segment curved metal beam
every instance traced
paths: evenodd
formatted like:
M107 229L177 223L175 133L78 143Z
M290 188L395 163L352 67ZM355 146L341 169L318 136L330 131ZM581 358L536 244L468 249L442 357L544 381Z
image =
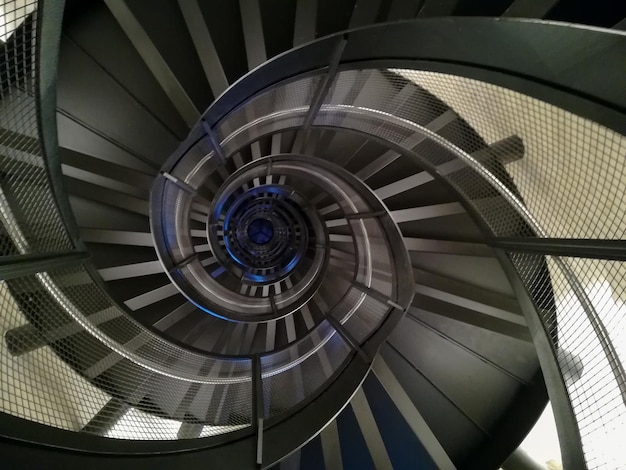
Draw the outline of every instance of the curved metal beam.
M235 107L260 91L268 88L287 78L327 67L336 45L347 36L347 43L340 62L354 68L360 63L384 60L388 66L414 68L451 73L477 79L521 92L597 122L618 132L626 135L626 123L622 116L626 111L626 89L621 85L619 64L623 63L626 49L626 35L616 31L550 22L512 19L464 18L458 17L413 20L390 25L378 25L336 34L278 56L264 64L262 73L249 74L241 78L204 113L204 119L212 127ZM605 69L608 64L615 64L616 69L611 73Z

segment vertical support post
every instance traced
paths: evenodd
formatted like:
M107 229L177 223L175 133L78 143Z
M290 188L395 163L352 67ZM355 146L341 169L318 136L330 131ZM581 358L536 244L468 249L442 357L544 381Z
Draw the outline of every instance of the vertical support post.
M292 153L300 153L306 146L309 130L324 100L328 93L338 71L338 67L344 50L347 43L347 35L345 35L340 40L334 50L328 66L328 71L319 84L311 103L309 109L302 127L302 139L297 138L292 147Z
M256 426L256 433L257 437L256 444L256 465L260 467L263 461L263 440L264 402L262 382L262 372L260 356L255 354L252 358L252 381L253 403L252 415L253 419L253 425Z
M530 296L511 261L505 252L496 248L494 251L511 285L526 319L535 346L556 422L564 468L587 468L581 444L581 438L577 421L570 401L568 392L561 372L553 345L546 332Z
M356 351L357 353L368 365L372 363L373 359L363 350L355 339L349 333L343 326L339 321L330 315L325 318L350 347Z
M51 188L55 196L55 202L63 222L74 247L80 250L83 246L80 240L79 231L65 190L58 147L57 124L56 118L57 112L57 82L62 19L65 6L65 0L39 0L37 9L37 38L36 91L35 95L38 135L42 151L46 161L46 168Z

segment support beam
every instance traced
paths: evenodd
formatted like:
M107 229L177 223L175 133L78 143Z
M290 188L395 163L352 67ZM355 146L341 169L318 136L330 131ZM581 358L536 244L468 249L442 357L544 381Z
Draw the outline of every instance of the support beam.
M453 15L454 11L456 7L460 0L426 0L419 12L419 17L430 17L449 16Z
M177 0L197 52L200 61L213 95L216 98L228 88L228 82L220 60L209 32L208 28L197 0Z
M349 29L365 26L372 24L374 24L380 8L381 0L357 0L349 24Z
M253 403L253 408L252 412L253 418L253 425L256 429L256 433L257 437L256 442L256 465L261 466L263 462L263 439L264 417L264 400L262 374L262 367L260 357L257 355L252 358L252 381Z
M265 62L267 60L263 30L260 11L259 0L239 0L246 53L247 57L248 69L251 70Z
M301 451L297 450L281 461L279 470L301 470Z
M319 84L311 103L303 124L301 132L297 135L303 135L300 142L297 136L292 148L292 152L297 153L301 152L301 149L305 147L307 142L309 130L316 116L334 81L343 52L347 43L347 39L342 38L335 47L329 62L328 70L324 77Z
M359 282L352 282L352 284L355 288L368 295L379 302L383 304L399 310L404 310L404 308L400 305L395 302L387 296L376 290L366 286Z
M177 434L177 439L192 439L199 438L204 426L203 424L195 423L189 423L183 422L180 427Z
M451 215L462 214L466 212L462 205L456 202L448 203L427 206L417 207L406 209L391 211L390 214L393 219L396 223L408 222L427 219L442 217Z
M154 182L154 173L149 173L133 168L121 165L116 162L109 161L69 149L60 150L63 169L70 167L74 169L78 169L117 181L119 183L124 183L149 192ZM65 175L71 176L68 172L64 171Z
M343 466L341 452L341 447L339 439L338 429L336 420L332 420L320 434L325 467L326 469L343 470Z
M473 153L472 157L482 163L492 157L497 158L500 163L507 164L522 159L524 154L524 146L522 140L517 136L511 136L496 142L488 147ZM407 177L406 177L379 188L374 191L383 200L396 195L413 189L418 186L431 182L435 179L430 173L423 171ZM443 175L447 175L468 167L462 160L455 159L440 165L436 169L438 174Z
M398 159L401 155L393 150L389 150L359 171L356 176L362 180L367 180L380 171ZM453 110L448 110L429 123L425 128L431 131L437 132L447 125L458 118L457 114ZM401 146L407 148L414 148L428 138L424 135L416 133L402 141Z
M502 139L490 145L487 150L499 160L503 164L508 164L522 159L525 152L525 147L522 139L518 135L513 135ZM480 161L482 156L478 155L482 151L478 151L472 155Z
M410 176L405 177L387 185L381 187L375 190L376 195L382 200L410 190L434 180L434 177L427 172L423 171Z
M392 470L393 467L374 417L363 389L360 387L352 398L351 405L371 456L374 463L375 468L379 470L384 469Z
M10 353L15 356L19 356L35 350L46 345L45 339L34 326L30 324L26 324L10 330L6 331L4 337L6 345Z
M503 249L508 252L514 252L531 253L555 256L574 257L622 261L626 261L626 240L618 239L573 239L551 238L532 238L493 238L487 242L491 247Z
M316 31L317 5L317 0L299 0L296 4L296 9L294 27L294 33L293 46L296 47L314 40Z
M104 435L114 427L117 423L130 408L128 404L117 398L112 398L80 431L100 435Z
M201 195L197 189L192 187L169 173L164 172L161 173L163 177L175 185L181 190L187 193L192 196L195 202L205 206L211 206L211 201L205 197ZM221 158L222 163L224 161L219 152L216 152L216 158Z
M492 306L492 305L471 299L464 296L447 288L441 289L431 287L420 284L415 284L414 288L416 294L438 300L486 315L508 321L517 324L522 325L526 324L523 317L519 311L513 312Z
M502 15L502 17L514 17L538 19L545 18L559 1L560 0L514 0L512 3Z
M459 255L465 256L490 257L494 256L492 249L486 245L479 243L462 242L456 241L440 240L416 238L404 237L403 240L407 250L415 252L422 252Z
M276 341L276 333L277 321L273 320L266 323L266 333L265 350L270 351L274 350Z
M106 281L125 279L146 276L165 272L164 271L160 261L152 261L146 262L100 269L98 272L102 278Z
M345 219L357 219L376 218L385 216L388 213L385 211L378 211L376 212L367 212L357 213L347 214L345 215Z
M530 342L531 338L526 325L524 317L511 314L508 316L500 315L498 316L483 312L477 311L424 295L416 294L414 298L413 305L408 311L408 317L420 318L420 312L424 312L442 316L457 321L471 325L524 341Z
M171 327L186 317L197 309L195 305L190 302L185 301L182 305L163 317L153 325L157 330L162 331L167 331Z
M45 253L33 255L29 254L23 255L11 255L0 258L0 280L8 280L47 271L52 270L81 262L89 258L89 253L75 251L77 252L51 253Z
M438 468L443 469L454 469L455 467L452 461L428 425L415 406L412 401L381 356L379 354L373 364L373 371L379 381L389 396L430 456Z
M105 3L135 48L171 101L189 127L193 126L200 117L198 110L146 32L125 2L117 0L105 0Z
M39 140L35 138L28 136L6 129L0 128L0 145L30 154L39 150Z
M154 242L151 233L147 232L139 232L123 231L103 229L82 229L80 233L81 239L85 242L121 245L139 246L148 247L154 247Z
M131 310L137 310L172 296L180 293L174 284L168 283L168 284L130 299L123 303Z
M181 269L188 265L190 263L194 261L199 258L199 254L197 252L180 261L170 268L168 268L168 272L172 273L173 272Z
M8 331L5 334L5 341L10 352L15 355L20 355L26 353L68 337L83 331L83 327L79 323L71 322L64 325L53 328L49 330L43 335L31 324L24 325ZM124 314L118 307L110 307L92 314L87 317L90 323L95 326L105 323L118 317Z
M358 353L364 361L365 363L370 364L374 358L368 356L361 348L358 341L352 336L336 318L331 315L327 315L326 319L348 345Z
M136 197L121 193L115 190L110 189L87 182L73 178L64 177L65 185L68 192L73 195L84 199L120 209L126 211L144 216L149 218L150 212L149 202L146 195L145 197Z
M446 276L417 268L413 268L414 279L416 284L452 294L486 305L506 311L521 315L521 309L517 301L514 297L505 295L497 292Z

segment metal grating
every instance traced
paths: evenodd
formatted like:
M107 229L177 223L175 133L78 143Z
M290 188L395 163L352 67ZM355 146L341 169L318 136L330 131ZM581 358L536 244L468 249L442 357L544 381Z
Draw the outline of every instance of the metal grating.
M49 185L48 175L39 140L37 116L36 89L36 57L37 44L36 29L37 21L36 2L10 1L2 5L4 26L1 32L6 42L0 50L0 204L4 207L11 207L12 211L0 210L0 219L4 227L0 248L3 255L65 251L72 247L56 206L54 197Z
M626 283L624 273L626 266L621 262L599 260L546 257L535 255L513 253L509 255L535 303L547 333L552 338L558 363L565 381L574 413L578 422L584 453L590 468L619 468L626 459L626 452L621 444L621 436L626 435L626 405L616 378L616 361L611 361L594 331L589 315L596 314L608 333L608 338L614 347L621 362L626 358ZM562 268L564 263L578 275L573 282ZM540 268L547 267L550 274L550 280L539 278ZM585 308L588 299L593 311ZM577 292L575 283L582 288L582 292Z
M542 102L503 88L463 78L427 72L397 70L390 80L398 86L418 86L433 95L421 103L428 108L436 97L451 106L467 126L449 124L437 133L473 158L481 166L472 168L441 141L424 148L413 148L426 163L434 166L474 207L497 236L569 238L624 238L625 224L626 138L594 123ZM626 359L624 289L626 274L624 263L589 259L567 259L516 254L510 254L512 259L536 305L547 333L552 340L579 427L585 457L590 468L615 468L625 461L626 457L617 437L626 434L626 395L623 380L623 364ZM507 191L519 203L516 211L503 196ZM524 147L523 158L517 159L519 153L515 137L520 137Z
M331 326L325 320L315 330L312 334L303 341L271 356L265 356L261 358L261 369L264 404L264 416L268 418L281 414L319 391L320 387L327 382L349 357L352 349ZM312 345L316 345L313 354L305 355ZM290 366L293 361L297 361L298 367Z
M461 131L461 138L470 152L474 148L503 142L496 149L495 155L506 161L506 157L516 153L515 141L501 142L514 135L522 139L524 149L524 157L499 167L488 162L483 163L495 176L503 181L511 179L529 210L545 232L545 236L555 238L593 238L622 239L626 237L626 219L623 214L626 203L626 192L623 185L626 180L626 137L593 122L536 99L501 87L461 77L421 71L395 70L398 76L391 81L401 82L405 79L421 87L450 106L476 132ZM495 219L502 219L496 207L480 206L479 198L487 196L487 192L472 194L475 184L470 184L468 171L448 175L455 185L467 193L470 199L478 203L478 208L494 226L496 235L505 234L514 220L495 223ZM540 236L527 231L516 235Z
M626 138L593 123L526 96L477 81L428 72L401 70L356 70L339 73L313 124L356 129L413 151L416 171L424 167L446 178L472 205L497 236L623 239L626 226L624 195ZM202 426L198 435L213 435L251 424L251 361L217 360L187 352L156 337L127 318L94 283L82 266L5 281L0 289L1 330L6 340L0 347L1 410L53 426L124 438L169 439L179 437L180 421ZM607 440L605 436L625 434L625 403L616 372L624 355L624 263L511 254L512 259L533 298L554 347L580 427L585 454L591 468L617 466L626 459L620 446ZM4 232L0 244L3 255L68 251L72 246L56 208L38 138L35 83L36 13L27 16L37 3L5 2L3 7L8 21L4 31L0 124L0 205ZM261 358L266 417L278 415L316 392L349 356L350 348L327 324L304 341L276 355ZM259 95L220 124L218 135L228 155L262 135L303 124L320 77L307 77ZM232 131L275 111L286 111L283 116L230 137ZM385 305L368 297L367 318L377 324L388 309ZM600 340L591 318L589 305L608 334ZM386 295L392 291L389 281L376 276L376 290ZM524 158L518 160L520 138L524 146ZM616 355L607 354L606 343L615 347ZM401 156L389 155L385 166ZM322 346L301 360L319 342Z
M626 159L626 138L597 124L525 95L470 79L436 73L407 70L362 70L340 72L315 120L315 125L354 129L394 143L412 152L416 172L425 169L443 176L469 203L497 237L584 238L624 239L626 224ZM626 393L623 382L624 347L620 345L624 334L623 307L594 306L598 295L589 279L601 280L623 304L623 287L626 277L622 262L549 259L546 265L539 256L521 266L517 254L515 260L542 316L542 321L558 352L559 365L568 382L568 392L578 420L587 462L591 468L608 467L625 460L621 448L610 436L623 434L624 404ZM397 160L406 158L392 151L383 155L364 177L374 180ZM573 355L562 345L582 337L588 339L579 355ZM595 324L583 318L580 311L601 311ZM579 356L584 357L584 377L573 382L580 364ZM566 285L570 292L567 303L560 296ZM572 291L577 293L577 300L570 300ZM444 111L443 102L454 111Z
M348 318L344 324L346 330L357 342L362 343L380 326L390 309L388 305L384 304L370 296L366 296L355 313Z
M271 122L264 126L248 126L258 118L273 113L282 125L295 128L303 125L312 98L322 79L321 75L315 75L290 82L260 94L222 120L215 131L226 156L231 156L246 144L255 141L261 136L271 134L278 128L277 124ZM299 109L298 116L290 115L281 116L281 111Z
M193 437L182 433L183 426L196 426L198 435L207 436L225 433L251 425L251 360L220 360L189 352L165 341L135 323L98 286L85 267L76 265L1 282L0 291L0 332L4 340L0 343L0 410L29 420L64 429L120 438L143 439L170 439ZM39 136L36 98L37 2L6 2L1 6L4 19L0 98L0 212L3 230L0 246L3 255L46 254L71 251L73 247L56 205Z
M480 216L496 237L585 238L623 239L626 231L626 159L626 138L597 124L520 93L474 80L431 72L383 69L379 70L346 70L338 73L313 121L313 126L355 130L406 149L412 156L407 158L391 150L372 163L368 161L361 177L375 185L400 160L415 168L415 173L426 170L445 178ZM589 444L603 440L593 436L596 429L602 429L605 436L610 435L611 426L620 425L625 394L614 380L623 358L623 350L614 346L618 340L615 333L603 338L597 327L623 332L617 309L601 315L594 326L566 314L581 309L561 304L557 287L566 282L580 296L590 272L596 272L612 286L621 286L626 278L619 262L610 269L601 262L592 268L581 261L560 261L553 258L545 265L539 256L530 266L517 266L525 271L524 280L541 313L544 324L556 349L565 342L564 337L576 338L582 335L591 337L585 368L594 380L568 383L570 398L577 415L589 466L598 467L617 460ZM302 99L282 103L280 118L271 114L273 107L263 117L256 108L254 127L246 128L246 142L267 132L294 127L303 117ZM564 376L572 378L578 363L575 357L559 350L559 363ZM591 424L598 411L611 407L609 421ZM600 403L599 409L589 404L593 399ZM588 301L578 299L589 310ZM247 105L237 112L244 115Z
M5 338L0 355L2 366L2 411L64 429L102 434L107 433L114 423L134 407L135 439L150 434L150 439L164 438L163 429L170 429L172 419L201 423L207 426L206 435L232 431L234 426L250 425L251 416L251 360L214 359L187 351L169 343L142 328L119 310L94 283L81 265L25 277L3 283L1 330ZM138 422L139 411L151 414L155 419ZM126 431L122 433L126 436L132 423L123 420ZM119 402L120 406L111 408L111 400ZM57 290L48 288L51 283L57 286Z

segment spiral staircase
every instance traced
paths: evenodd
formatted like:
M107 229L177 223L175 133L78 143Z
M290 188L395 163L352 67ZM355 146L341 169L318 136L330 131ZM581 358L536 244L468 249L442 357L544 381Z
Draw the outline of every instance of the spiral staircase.
M5 3L5 23L14 22L2 48L0 197L1 239L0 447L6 468L190 468L520 468L514 452L551 399L565 468L620 468L626 456L609 437L626 431L625 268L626 114L624 8L613 2L598 2L592 14L577 1L313 0L293 1L43 0Z

